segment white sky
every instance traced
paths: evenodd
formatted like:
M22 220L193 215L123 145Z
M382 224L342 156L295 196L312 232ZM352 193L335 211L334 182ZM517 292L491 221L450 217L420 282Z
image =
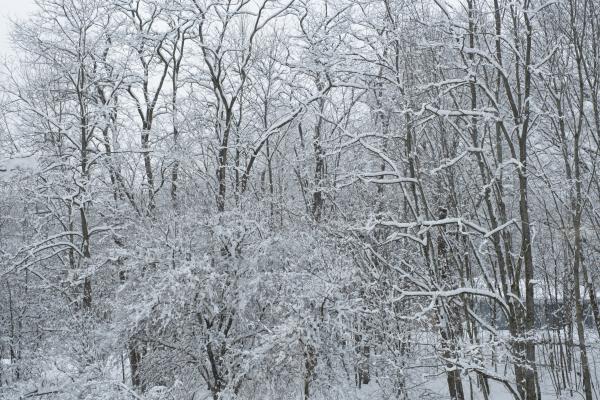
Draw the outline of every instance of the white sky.
M22 19L30 12L35 9L35 4L34 0L0 0L0 55L6 55L10 50L10 44L8 36L11 28L10 19Z

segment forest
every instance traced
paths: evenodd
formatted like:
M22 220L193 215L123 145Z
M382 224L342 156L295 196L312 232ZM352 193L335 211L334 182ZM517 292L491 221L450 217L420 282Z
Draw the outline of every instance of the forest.
M600 3L596 0L37 0L35 12L11 25L12 53L0 62L0 400L509 400L600 399L600 104Z

